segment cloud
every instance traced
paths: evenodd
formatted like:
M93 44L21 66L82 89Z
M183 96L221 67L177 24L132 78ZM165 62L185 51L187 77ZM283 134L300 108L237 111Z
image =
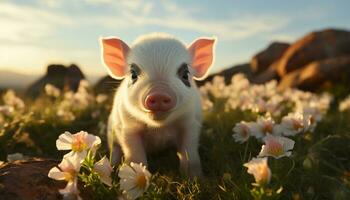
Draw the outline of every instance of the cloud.
M98 48L90 49L84 49L83 41L74 41L74 45L64 44L67 39L66 34L70 37L78 37L84 31L94 27L93 31L86 33L86 38L96 36L99 31L93 32L94 30L108 31L117 29L125 32L154 29L154 27L173 29L177 31L187 31L206 36L217 35L220 41L239 40L258 36L262 33L272 33L288 24L288 20L280 16L266 15L258 16L248 15L237 18L230 16L220 19L214 19L209 16L205 18L199 16L201 9L200 5L194 8L184 5L180 5L168 0L147 1L142 0L76 0L33 0L37 2L26 6L19 4L0 2L0 24L7 29L0 29L0 66L10 67L14 66L23 70L40 72L45 65L54 62L66 62L77 61L83 66L83 70L92 73L104 73L103 68L99 67L100 63ZM56 31L61 31L61 38L55 35ZM63 30L71 30L66 33ZM57 41L61 41L59 46Z
M110 28L115 28L117 25L119 29L127 29L133 27L141 27L156 26L173 29L181 30L192 31L208 35L216 35L222 40L237 40L246 38L257 35L260 33L269 32L279 29L287 25L289 21L287 19L280 16L267 15L259 16L241 16L238 18L232 16L224 19L219 19L213 20L200 18L196 18L195 13L199 11L185 7L181 7L169 0L164 0L157 6L160 6L158 12L164 13L157 16L149 11L154 6L150 2L146 3L138 0L138 7L140 11L136 12L132 9L119 9L121 10L117 15L103 16L97 17L101 25ZM146 10L147 12L143 11L141 10Z
M37 8L26 6L21 6L9 3L4 3L0 3L0 23L3 27L0 31L0 40L5 41L16 42L20 43L28 41L39 40L45 37L49 36L60 26L67 26L71 23L68 17L61 15L56 14Z

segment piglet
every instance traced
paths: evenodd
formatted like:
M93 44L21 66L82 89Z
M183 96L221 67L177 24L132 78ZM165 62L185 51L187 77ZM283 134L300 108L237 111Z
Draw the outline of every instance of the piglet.
M173 145L177 150L180 163L180 171L192 177L201 175L202 171L198 152L199 138L202 120L201 101L198 89L194 81L204 79L214 59L214 48L216 40L212 38L199 38L188 46L171 36L166 34L157 33L139 37L131 47L120 39L116 37L101 38L102 61L111 77L122 81L115 95L113 106L108 123L108 143L112 156L112 161L115 165L120 162L123 154L126 163L133 162L147 164L146 153Z

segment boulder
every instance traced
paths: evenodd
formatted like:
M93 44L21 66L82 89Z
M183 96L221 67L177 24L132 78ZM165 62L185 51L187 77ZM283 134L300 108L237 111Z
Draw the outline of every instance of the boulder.
M278 77L277 71L275 65L276 64L272 64L268 69L257 75L251 78L250 82L256 84L263 84L269 81L274 80L279 80L279 75Z
M82 72L77 65L73 64L67 67L63 65L57 64L52 64L47 67L47 71L45 75L41 78L28 87L26 91L26 94L32 97L36 97L42 93L46 84L51 84L60 89L65 91L70 90L76 91L78 87L81 80L86 78Z
M17 161L0 165L0 199L33 200L57 200L62 199L62 197L57 190L65 188L66 183L63 181L58 181L48 178L48 173L51 168L58 165L59 161L55 160L41 159L31 159L33 160L21 161ZM87 191L80 187L81 195L84 200L91 199L91 193Z
M350 33L349 31L333 29L328 29L323 31L313 32L307 35L297 41L289 47L280 59L278 63L277 70L279 76L283 77L288 73L295 70L299 69L314 61L319 61L327 59L346 55L350 55Z
M273 42L265 49L252 57L250 64L253 72L257 74L258 74L267 70L273 63L279 59L288 48L291 44L280 42Z
M78 66L74 64L71 64L67 69L64 79L64 84L65 90L70 90L77 91L78 88L81 80L86 78Z
M290 73L283 77L279 84L279 89L283 90L290 87L297 87L304 90L314 91L326 86L328 87L337 84L350 84L350 56L342 56L319 61L315 61L311 63L300 69L294 71Z
M59 188L64 188L65 186L64 182L55 181L47 177L48 172L52 167L57 165L60 162L53 160L34 160L30 161L16 161L12 163L6 163L0 166L0 199L8 199L29 200L34 199L32 200L41 199L52 200L61 199L61 196L58 191Z

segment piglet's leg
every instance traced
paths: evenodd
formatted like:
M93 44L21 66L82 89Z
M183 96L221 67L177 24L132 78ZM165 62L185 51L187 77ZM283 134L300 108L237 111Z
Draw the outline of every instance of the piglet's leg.
M180 162L180 169L182 172L190 177L200 177L202 176L202 172L200 158L198 152L199 135L200 131L200 125L197 123L192 123L191 126L184 127L182 131L180 132L178 140L178 152L177 154L179 158Z
M124 129L122 132L123 136L120 140L120 145L122 149L123 153L125 157L125 162L128 163L132 162L137 163L141 163L147 166L147 159L144 147L141 139L141 134L137 131L130 129Z
M120 145L118 143L114 143L111 145L114 145L110 148L111 158L111 164L114 165L119 165L121 161L122 153Z
M108 135L107 133L108 145L109 149L111 156L110 154L111 160L111 164L114 165L119 165L121 161L122 153L120 145L117 142L116 138L116 134L118 134L119 130L117 129L112 129L114 128L110 125L113 123L109 122L108 127Z

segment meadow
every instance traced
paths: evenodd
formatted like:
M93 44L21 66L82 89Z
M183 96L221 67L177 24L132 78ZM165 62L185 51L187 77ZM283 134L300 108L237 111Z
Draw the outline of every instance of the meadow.
M218 76L200 88L203 100L204 119L199 150L204 174L202 178L191 179L180 173L175 149L168 149L150 156L148 170L153 177L145 179L145 186L139 195L141 199L305 199L348 199L350 192L350 98L334 90L330 93L312 93L294 89L279 91L274 80L262 85L253 85L241 74L232 77L231 85L225 84L223 77ZM77 179L86 187L91 199L114 199L124 193L126 198L128 191L123 191L119 174L120 166L115 166L112 172L110 185L100 180L101 175L92 170L94 163L105 155L109 156L106 139L106 122L111 109L113 95L95 94L87 82L83 81L76 93L61 91L51 85L47 85L43 94L36 99L20 98L12 91L5 92L0 101L0 160L5 161L13 159L13 153L21 153L26 158L37 157L61 160L65 152L57 150L56 141L63 132L68 131L73 134L83 130L101 138L101 146L95 155L87 154Z

